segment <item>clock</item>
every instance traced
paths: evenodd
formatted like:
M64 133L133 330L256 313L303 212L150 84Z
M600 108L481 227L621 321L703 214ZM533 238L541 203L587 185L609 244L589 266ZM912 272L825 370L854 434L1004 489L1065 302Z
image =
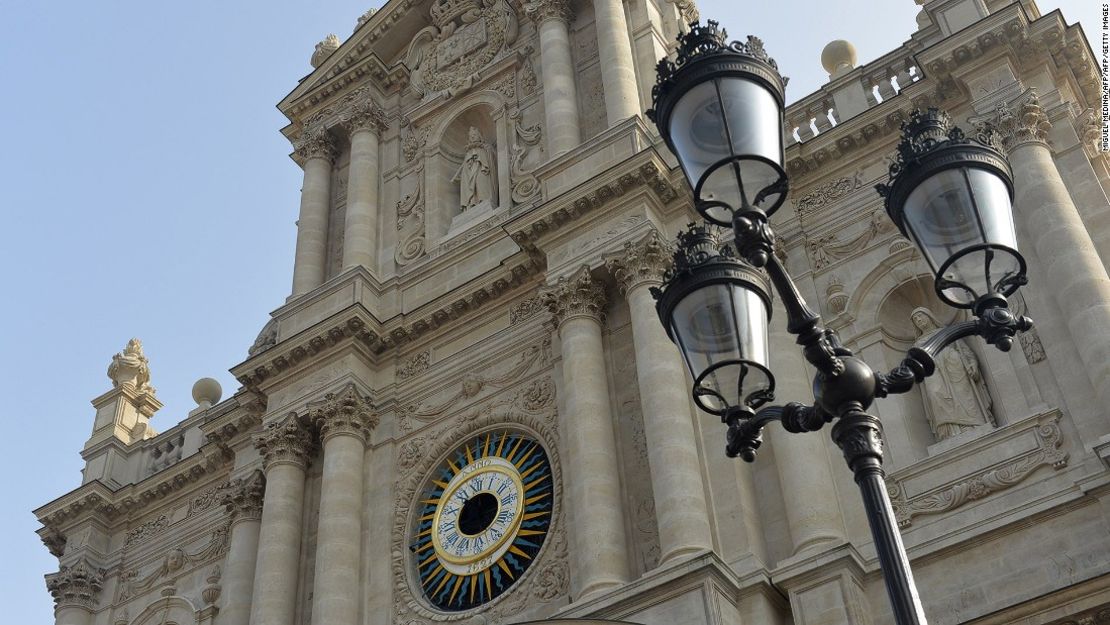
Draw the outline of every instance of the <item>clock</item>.
M526 572L540 551L551 524L553 501L553 475L548 456L540 443L524 433L502 430L477 435L455 449L433 473L419 502L420 509L410 546L423 596L437 609L454 612L476 608L502 595Z

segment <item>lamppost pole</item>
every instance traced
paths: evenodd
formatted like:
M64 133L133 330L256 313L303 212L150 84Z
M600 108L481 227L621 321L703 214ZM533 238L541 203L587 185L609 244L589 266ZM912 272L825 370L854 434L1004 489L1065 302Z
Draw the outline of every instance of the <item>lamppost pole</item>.
M1007 298L1026 283L1025 261L1017 251L1011 209L1013 186L1010 168L988 128L969 138L939 110L915 111L906 123L888 184L877 187L892 221L916 244L935 273L936 294L950 306L968 310L972 318L938 330L910 348L899 366L886 373L876 372L822 326L820 316L809 307L775 253L776 240L767 218L785 201L789 183L783 167L782 123L785 82L758 39L727 43L724 31L711 21L680 36L676 60L660 60L650 115L694 190L695 207L710 226L693 225L679 236L673 265L665 274L663 287L653 291L662 323L679 347L694 380L693 397L698 407L728 425L726 455L752 462L762 442L762 428L774 420L791 433L813 432L833 422L831 437L840 448L860 490L896 622L900 625L925 625L926 620L884 481L882 423L867 411L875 399L906 392L935 372L935 356L955 341L974 335L1007 352L1016 333L1032 328L1032 321L1009 311ZM816 369L813 404L767 405L774 399L775 381L769 367L767 332L772 286L782 300L788 333L794 334L806 360ZM731 241L721 241L712 227L731 228Z

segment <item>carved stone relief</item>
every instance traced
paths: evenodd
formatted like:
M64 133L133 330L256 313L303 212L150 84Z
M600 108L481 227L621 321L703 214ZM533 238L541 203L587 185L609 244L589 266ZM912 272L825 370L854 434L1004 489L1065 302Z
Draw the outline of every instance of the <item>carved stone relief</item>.
M163 514L156 518L128 531L125 538L125 547L131 547L136 546L165 531L169 526L169 521L166 515Z
M513 130L510 163L510 173L513 203L518 204L526 203L539 195L540 185L536 176L532 173L533 167L527 167L526 163L533 150L543 151L541 143L542 137L542 127L538 124L524 125L522 112L518 109L513 109L509 114L509 119Z
M510 309L510 325L515 325L531 318L540 312L546 310L539 296L532 296L513 305Z
M395 260L400 265L405 265L417 259L425 253L425 226L424 179L424 169L422 163L409 178L415 179L414 188L396 203L397 217L398 242L395 254Z
M478 80L481 70L506 54L509 46L516 40L518 27L516 13L505 0L436 0L431 7L430 12L433 23L416 34L405 55L405 64L410 70L410 87L425 100L439 96L453 97L465 91Z
M428 369L430 365L430 352L426 350L413 355L397 372L397 378L400 380L406 380L414 377L422 373Z
M804 217L809 215L821 208L844 197L863 186L862 177L863 172L859 171L852 177L846 177L831 181L799 194L798 198L793 202L798 217Z
M867 227L860 233L843 242L835 233L807 240L806 248L811 260L812 265L815 270L823 269L833 263L850 257L861 251L874 241L882 237L896 232L896 227L882 211L874 211Z
M187 509L187 518L210 509L220 504L222 495L222 490L227 488L228 484L224 483L210 488L190 500Z
M569 568L562 502L561 468L558 451L558 434L553 380L542 375L524 384L523 380L514 385L520 391L492 399L476 407L465 407L423 435L409 439L398 447L398 466L404 469L394 489L396 518L392 531L392 556L394 587L394 621L402 623L453 622L474 618L478 613L488 622L506 622L509 617L539 602L550 601L567 594L569 586ZM419 586L410 570L412 565L407 556L407 537L412 524L411 511L420 509L416 502L427 475L447 452L456 446L459 440L483 430L506 426L521 427L541 441L548 453L553 467L556 506L552 530L533 566L528 569L517 583L518 590L508 593L481 607L467 612L445 613L431 610L420 596ZM547 347L534 346L523 353L527 361L529 354ZM544 370L551 368L549 361L544 360ZM499 386L511 386L507 381Z
M206 543L196 550L191 552L179 547L172 548L165 555L157 567L142 575L139 567L124 570L120 575L116 603L122 602L139 595L154 587L157 582L164 580L171 583L183 571L209 562L226 554L229 546L229 524L223 524L215 529Z
M1000 491L1010 488L1023 481L1040 467L1047 466L1058 469L1067 465L1069 454L1062 450L1062 434L1059 425L1060 413L1054 412L1033 425L1036 442L1036 448L1011 458L1000 465L976 473L941 487L913 496L907 496L901 480L887 477L887 487L899 526L908 527L915 516L938 514L954 510L969 502L981 499Z
M516 362L505 371L488 373L465 373L458 382L458 389L444 400L429 404L422 403L403 406L399 409L399 426L402 432L409 432L422 425L439 420L449 409L460 406L488 390L499 390L517 384L528 372L550 366L550 337L524 349ZM525 389L524 400L530 403L540 403L554 391L547 387L540 381Z
M1018 335L1019 340L1024 356L1029 364L1036 364L1046 359L1046 354L1038 333L1035 327Z
M428 128L417 128L408 117L402 116L400 121L402 130L401 137L402 154L406 163L412 162L420 151L425 147L427 140Z

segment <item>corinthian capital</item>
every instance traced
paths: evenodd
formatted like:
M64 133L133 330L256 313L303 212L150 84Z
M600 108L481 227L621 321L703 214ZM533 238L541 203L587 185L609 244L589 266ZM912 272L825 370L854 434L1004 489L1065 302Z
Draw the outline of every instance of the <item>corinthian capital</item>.
M295 150L300 157L305 160L316 158L321 158L333 163L337 153L334 142L325 129L316 129L312 130L306 130L295 144Z
M657 285L661 283L663 273L672 261L672 251L657 231L653 231L638 241L626 242L622 251L607 258L606 264L612 275L616 278L623 294L640 285Z
M594 281L587 266L582 266L577 272L569 277L562 277L541 292L542 301L552 314L557 325L561 325L574 317L587 317L603 321L606 298L603 286Z
M307 467L310 456L314 449L310 432L300 421L295 414L291 414L279 422L271 422L255 440L255 445L264 458L264 464L267 469L278 464L292 464L303 468Z
M551 19L558 20L566 24L570 23L573 17L569 0L532 0L531 2L527 2L524 7L526 12L532 20L539 24Z
M1051 127L1051 123L1039 103L1039 99L1035 91L1031 90L1028 95L1018 101L1008 104L1000 101L992 120L992 124L1001 135L1004 144L1007 148L1011 149L1027 143L1036 143L1047 144L1047 135Z
M82 560L70 566L62 566L58 572L46 576L46 584L48 590L54 598L56 608L67 607L73 607L94 608L99 594L101 590L105 573L104 569L95 568Z
M368 130L380 136L387 126L386 115L383 109L375 102L368 100L354 100L349 109L342 114L341 119L343 124L351 134L361 131Z
M357 437L365 443L369 439L370 431L378 425L379 417L375 413L370 398L361 394L353 383L349 383L338 393L328 393L321 404L310 412L310 418L320 430L321 439L325 441L335 435L345 435Z
M224 491L221 497L221 502L229 513L232 525L238 521L259 520L261 515L265 483L265 478L261 471L256 470L250 476L232 481Z

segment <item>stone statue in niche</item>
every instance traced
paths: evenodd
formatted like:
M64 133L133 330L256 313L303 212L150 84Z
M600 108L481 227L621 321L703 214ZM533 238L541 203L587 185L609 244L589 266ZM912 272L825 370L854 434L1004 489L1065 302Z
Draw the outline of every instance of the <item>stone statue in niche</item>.
M492 206L493 202L493 182L494 160L492 146L485 141L477 127L470 126L468 136L468 142L462 164L452 180L460 182L460 207L462 212L484 204Z
M930 423L938 441L952 437L964 431L993 421L991 417L991 399L984 383L977 358L970 348L961 340L950 345L937 357L935 373L923 381L922 396ZM941 328L941 324L928 308L920 307L912 310L911 319L920 337L928 336Z

